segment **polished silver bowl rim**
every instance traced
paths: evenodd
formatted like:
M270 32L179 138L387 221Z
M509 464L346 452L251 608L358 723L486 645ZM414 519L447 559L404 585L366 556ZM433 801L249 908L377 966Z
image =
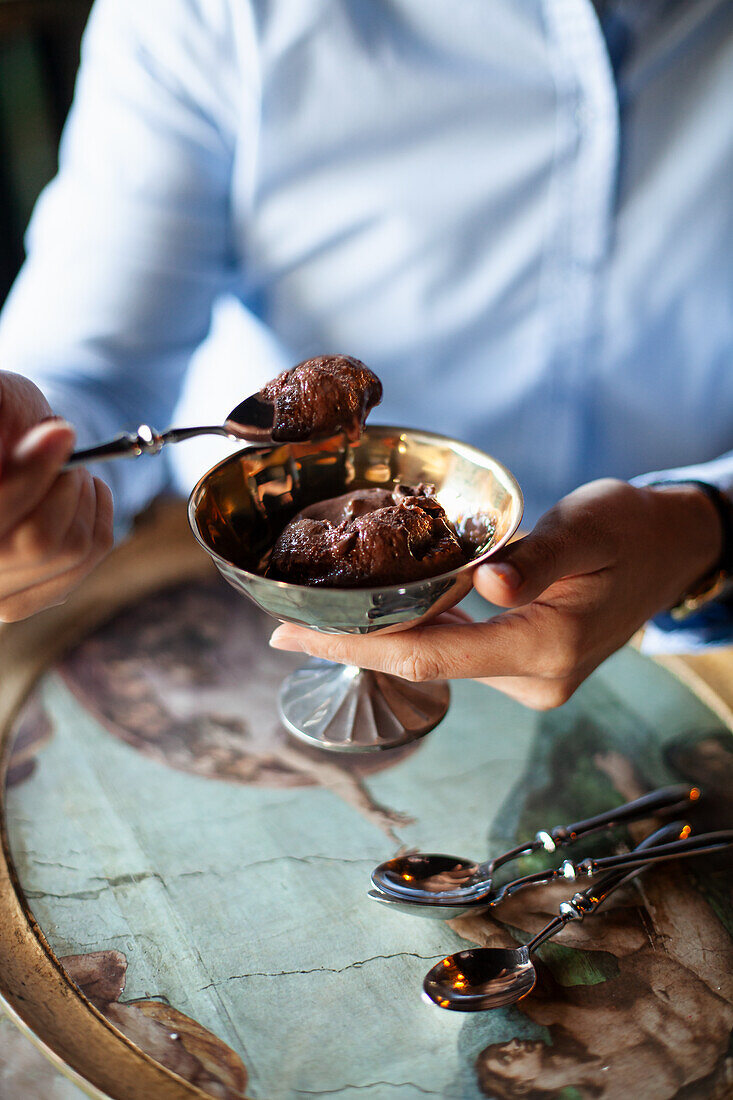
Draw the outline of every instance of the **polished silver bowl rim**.
M307 585L278 581L247 570L216 553L206 543L199 532L196 522L194 499L206 480L219 469L245 455L250 456L263 455L290 444L285 442L243 448L222 459L201 476L189 494L187 509L189 524L197 541L213 560L252 579L286 591L301 592L305 589L332 593L350 591L358 591L375 593L404 591L413 586L452 578L475 568L507 543L518 529L524 510L524 499L522 491L516 478L504 464L493 456L471 445L446 435L402 425L373 424L367 427L366 432L392 433L409 433L425 437L428 442L442 443L463 449L480 461L476 463L485 467L486 458L501 470L515 495L518 507L515 522L500 539L477 557L450 571L432 576L406 582L372 587Z

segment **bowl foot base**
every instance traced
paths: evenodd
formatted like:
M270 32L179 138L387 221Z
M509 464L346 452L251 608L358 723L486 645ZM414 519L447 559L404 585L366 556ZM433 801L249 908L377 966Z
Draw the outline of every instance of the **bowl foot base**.
M285 679L279 695L279 712L284 723L293 735L310 744L330 751L361 753L380 751L403 746L422 737L436 726L447 712L450 694L449 684L444 681L413 683L393 676L313 658Z

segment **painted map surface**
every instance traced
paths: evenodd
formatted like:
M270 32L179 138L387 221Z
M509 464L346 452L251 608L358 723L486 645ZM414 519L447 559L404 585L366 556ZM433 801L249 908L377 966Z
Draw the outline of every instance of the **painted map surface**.
M19 721L9 781L9 830L12 853L29 905L71 977L115 1025L160 1061L217 1098L271 1100L312 1096L503 1098L727 1097L733 1094L733 1065L728 1053L733 1016L731 865L721 860L654 871L596 917L569 929L542 950L538 988L519 1006L475 1015L442 1012L420 1001L422 975L443 955L471 944L511 945L537 930L573 890L567 886L516 895L490 919L485 913L444 924L390 912L367 899L370 869L404 846L484 858L548 828L604 809L659 785L686 778L702 784L706 796L692 819L697 829L728 826L733 760L731 732L671 675L629 649L615 656L559 711L537 715L475 683L456 682L449 715L433 733L409 750L354 762L299 746L281 728L275 709L276 687L297 661L267 648L272 622L215 580L170 590L118 616L45 677ZM618 850L634 838L619 832L574 848L578 855ZM506 868L519 876L545 864L535 857Z

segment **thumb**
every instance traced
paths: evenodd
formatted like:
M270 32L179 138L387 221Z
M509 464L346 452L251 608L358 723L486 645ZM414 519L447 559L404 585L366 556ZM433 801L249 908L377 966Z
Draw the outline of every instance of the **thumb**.
M7 460L15 445L26 432L36 424L53 416L52 410L41 391L29 380L17 374L0 370L0 440L4 445L4 451Z
M505 548L495 560L491 559L477 569L474 580L477 591L486 599L499 606L507 607L520 606L532 602L553 584L563 578L596 571L609 564L610 556L606 541L597 537L584 509L575 510L569 501L563 501L544 516L530 534Z

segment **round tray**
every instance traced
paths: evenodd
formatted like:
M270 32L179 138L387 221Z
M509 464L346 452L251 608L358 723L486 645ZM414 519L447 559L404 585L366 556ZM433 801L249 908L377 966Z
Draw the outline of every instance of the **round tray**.
M726 1095L728 1038L733 1018L733 907L725 862L701 862L655 870L590 921L569 928L541 952L539 988L517 1007L466 1017L429 1008L419 1000L423 974L444 954L467 945L519 942L543 924L572 889L561 887L517 895L502 907L499 920L482 914L444 924L391 913L366 898L371 868L403 845L483 857L552 825L587 815L679 778L701 783L706 796L692 819L698 827L723 827L733 772L733 750L725 703L709 690L705 703L671 673L628 649L609 660L560 711L537 715L475 683L457 682L450 714L426 740L392 755L338 760L292 741L276 720L276 686L298 660L267 649L272 622L221 584L191 540L180 507L157 513L66 606L0 632L0 734L3 744L0 882L0 995L10 1016L76 1084L92 1095L129 1098L345 1096L356 1090L366 1097L629 1097L642 1082L653 1097ZM633 836L616 834L587 843L582 853L612 850ZM527 860L511 868L521 874L539 865Z

